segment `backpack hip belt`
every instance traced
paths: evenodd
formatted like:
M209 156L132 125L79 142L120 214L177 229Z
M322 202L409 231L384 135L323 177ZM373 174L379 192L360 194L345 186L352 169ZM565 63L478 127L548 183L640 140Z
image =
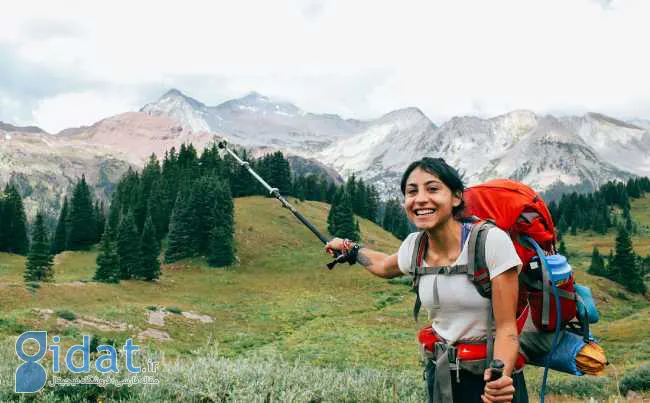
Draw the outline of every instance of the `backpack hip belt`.
M431 327L420 329L418 336L421 354L425 360L430 360L436 367L434 383L434 403L453 402L451 372L455 370L456 382L460 382L460 370L462 369L476 375L482 375L488 366L486 360L488 354L487 340L461 340L453 344L449 344L436 334ZM525 364L525 357L520 353L517 359L513 373L521 372Z

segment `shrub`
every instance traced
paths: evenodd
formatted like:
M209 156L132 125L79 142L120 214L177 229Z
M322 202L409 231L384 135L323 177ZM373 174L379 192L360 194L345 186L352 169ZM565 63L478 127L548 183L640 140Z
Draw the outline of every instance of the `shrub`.
M77 318L75 314L71 311L66 309L59 309L55 311L57 316L61 318L69 321L73 321Z
M148 305L146 309L150 311L157 311L159 307L152 305L149 306Z
M625 373L620 382L620 388L621 394L626 395L628 391L632 390L638 392L650 391L650 365L645 365L631 371Z
M16 322L15 318L0 318L0 329L6 329L12 333L21 334L29 330L27 326L21 323Z
M169 312L177 314L181 314L182 312L183 311L179 308L175 306L171 306L173 307L168 307L165 309Z
M583 397L605 398L613 392L609 389L610 382L609 378L605 377L579 376L581 377L574 376L572 377L564 378L547 383L546 394L567 395Z

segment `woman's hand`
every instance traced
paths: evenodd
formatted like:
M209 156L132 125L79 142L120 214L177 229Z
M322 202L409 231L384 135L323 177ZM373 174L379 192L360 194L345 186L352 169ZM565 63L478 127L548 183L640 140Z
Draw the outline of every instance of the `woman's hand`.
M513 398L515 390L512 378L508 376L504 375L495 381L487 382L485 386L484 393L481 397L484 403L499 402L511 402ZM488 381L490 377L490 369L486 369L483 380Z
M334 238L328 242L325 246L325 251L332 256L335 257L335 255L334 251L338 251L339 253L344 252L346 244L350 241L339 238Z

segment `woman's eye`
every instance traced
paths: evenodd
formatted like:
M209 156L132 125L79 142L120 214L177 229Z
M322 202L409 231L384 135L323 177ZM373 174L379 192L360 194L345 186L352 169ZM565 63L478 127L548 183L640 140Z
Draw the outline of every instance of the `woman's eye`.
M435 192L439 189L435 187L434 187L430 187L427 189L431 192Z

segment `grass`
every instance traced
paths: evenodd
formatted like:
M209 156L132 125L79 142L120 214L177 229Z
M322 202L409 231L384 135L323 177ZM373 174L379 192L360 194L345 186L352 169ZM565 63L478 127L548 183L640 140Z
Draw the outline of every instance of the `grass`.
M324 266L329 260L318 240L273 198L254 197L235 199L236 235L238 264L224 269L211 269L201 257L163 266L161 279L154 282L126 281L113 285L92 282L97 251L65 252L55 258L55 283L44 283L37 289L25 286L22 277L24 257L0 253L0 329L1 347L11 350L14 337L26 330L44 330L62 336L61 346L80 343L81 334L94 334L119 346L148 328L167 332L172 340L145 339L137 342L149 353L163 356L166 385L161 385L160 391L132 388L128 398L143 401L168 401L203 394L215 400L260 401L271 392L272 399L306 401L416 401L421 400L422 379L415 334L419 325L414 324L411 313L413 298L407 277L389 282L372 276L359 266L340 265L330 272ZM592 329L600 337L611 362L606 378L593 384L593 397L604 398L616 393L616 379L639 365L650 363L650 337L647 333L650 303L610 281L585 273L593 245L598 245L604 255L614 245L614 232L605 235L583 234L564 237L578 281L592 288L603 320ZM360 219L363 242L376 250L395 252L401 242L372 223ZM78 323L69 328L57 321L57 313L65 309L77 317L131 325L128 330L104 330ZM552 373L550 391L558 395L590 389L590 380ZM327 204L306 201L295 206L319 228L326 228ZM164 309L169 312L192 312L210 316L215 321L206 323L180 315L164 315L164 325L148 323L149 315ZM637 221L650 224L650 198L634 201L630 212ZM532 400L537 392L542 372L532 367L525 370ZM12 385L15 362L2 370L10 378L0 380L0 400L5 401L7 385ZM638 235L632 239L637 253L650 254L650 241ZM193 395L172 386L179 383L191 388ZM47 317L34 309L51 309L57 312ZM52 389L38 396L54 396Z

